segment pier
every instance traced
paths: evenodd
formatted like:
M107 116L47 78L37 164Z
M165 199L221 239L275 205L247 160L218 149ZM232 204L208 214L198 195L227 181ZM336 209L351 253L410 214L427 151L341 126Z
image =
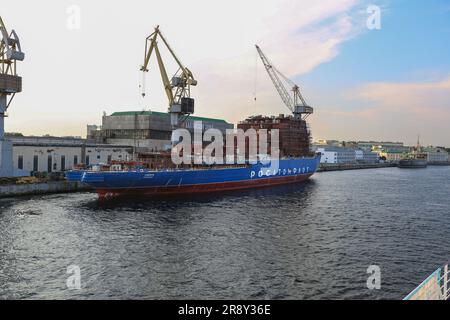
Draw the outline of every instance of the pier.
M6 198L20 196L24 196L45 194L66 193L78 192L90 190L90 187L79 182L67 181L66 180L50 181L35 180L31 181L23 180L26 178L0 178L0 198Z
M392 167L396 167L397 165L393 163L368 164L325 164L321 163L319 167L317 171L317 172L336 171L351 170L372 169L383 168Z

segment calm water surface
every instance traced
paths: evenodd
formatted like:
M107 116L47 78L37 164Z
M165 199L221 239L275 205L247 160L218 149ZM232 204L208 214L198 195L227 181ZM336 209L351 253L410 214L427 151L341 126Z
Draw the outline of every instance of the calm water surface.
M450 235L448 225L450 214L450 167L432 167L421 170L403 170L394 168L354 171L317 173L309 183L190 199L118 202L101 204L94 193L43 196L0 200L0 299L54 299L64 298L87 299L162 299L166 298L183 299L230 298L239 299L401 299L428 275L450 259ZM380 265L382 273L382 288L371 292L366 286L368 265ZM66 286L67 268L77 264L81 270L82 290L68 290Z

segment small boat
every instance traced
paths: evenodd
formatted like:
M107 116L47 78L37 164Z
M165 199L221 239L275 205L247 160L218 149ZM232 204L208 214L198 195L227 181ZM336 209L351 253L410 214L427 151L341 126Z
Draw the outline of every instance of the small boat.
M399 161L398 166L400 168L426 168L428 164L426 159L422 159L412 158L410 159L403 159Z
M422 150L419 139L418 140L417 145L415 149L412 154L405 158L399 161L398 166L398 168L414 169L421 168L426 168L428 165L427 154L423 153Z

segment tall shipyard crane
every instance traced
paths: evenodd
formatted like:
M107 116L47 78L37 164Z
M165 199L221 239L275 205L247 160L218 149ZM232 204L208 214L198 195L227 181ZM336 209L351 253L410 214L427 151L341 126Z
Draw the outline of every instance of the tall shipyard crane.
M11 103L12 99L14 98L15 94L22 91L22 78L17 75L16 62L19 61L23 61L25 56L21 49L20 42L16 32L13 30L9 33L0 16L0 33L1 37L0 44L0 141L4 136L4 117L6 116L6 112Z
M275 87L284 103L294 115L296 118L300 118L304 120L310 115L313 114L313 108L308 105L302 95L299 86L297 85L284 75L272 64L270 62L257 44L256 48L263 63ZM286 87L283 82L282 79L291 87L292 95L291 95Z
M190 97L190 87L198 85L191 71L183 65L172 49L159 29L158 25L152 34L146 38L144 63L140 70L143 72L149 72L148 67L151 56L154 50L155 53L164 87L169 103L169 112L171 116L171 124L173 129L179 127L187 118L190 114L194 113L194 99ZM171 54L179 68L170 81L158 47L158 37L161 39ZM145 90L144 88L143 96L145 96Z

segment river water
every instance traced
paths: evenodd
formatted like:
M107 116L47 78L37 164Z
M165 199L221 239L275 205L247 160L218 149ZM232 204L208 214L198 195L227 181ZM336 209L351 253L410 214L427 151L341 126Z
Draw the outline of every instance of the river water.
M257 190L243 191L178 200L127 201L100 203L94 193L51 195L0 200L0 299L226 299L401 299L436 269L450 260L450 236L448 224L450 216L450 167L431 167L420 170L404 170L396 168L318 173L307 183ZM367 289L367 267L378 265L381 272L381 289ZM67 289L67 279L73 280L77 273L67 273L67 267L79 266L81 290Z

